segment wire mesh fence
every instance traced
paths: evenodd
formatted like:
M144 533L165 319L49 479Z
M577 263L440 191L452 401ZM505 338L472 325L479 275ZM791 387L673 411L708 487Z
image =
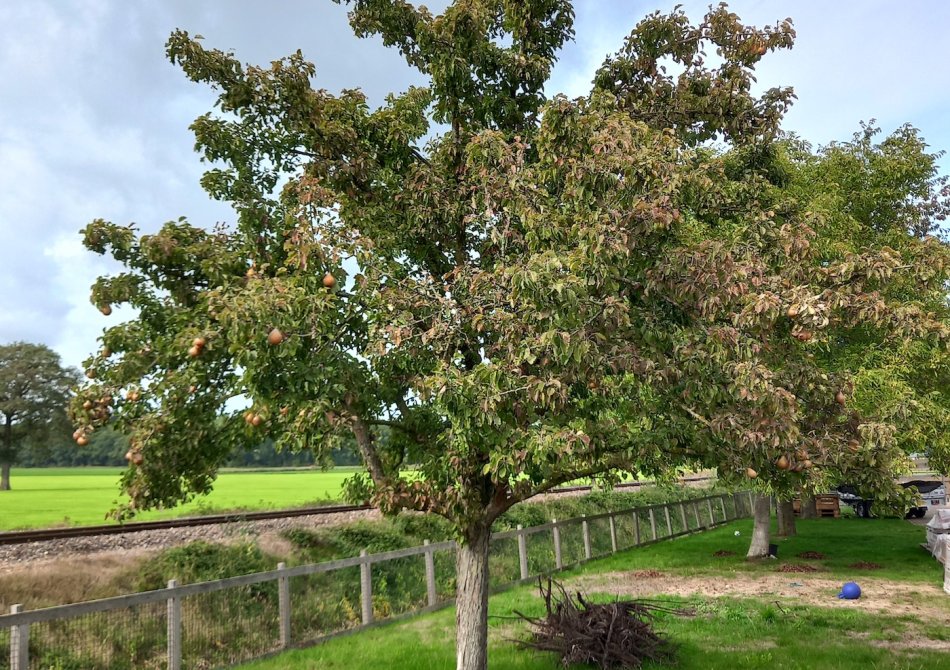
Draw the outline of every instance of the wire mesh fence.
M30 653L27 667L31 670L154 670L167 668L167 642L166 607L159 602L92 613L70 618L45 621L30 626L28 644Z
M518 538L514 537L502 537L492 542L489 549L489 588L496 589L519 580L522 576L520 568Z
M448 602L455 597L456 589L456 558L454 548L434 552L434 565L436 592L436 603Z
M633 515L628 514L620 514L613 517L616 531L618 546L618 550L624 550L636 546L636 540Z
M612 541L612 535L610 529L610 522L611 516L598 516L587 521L588 529L588 539L586 544L589 545L591 557L597 557L606 556L616 550Z
M182 666L186 668L205 668L224 667L262 656L279 648L279 625L277 581L235 587L220 591L197 594L181 599L181 644Z
M455 592L455 542L443 542L382 553L295 567L182 586L171 582L168 589L25 612L15 605L13 614L0 615L0 670L205 670L228 667L287 648L311 643L332 634L450 602ZM634 546L703 529L751 514L751 503L744 493L625 510L554 522L495 534L489 549L489 583L495 589Z
M333 633L361 626L361 597L360 566L353 566L329 572L299 575L289 578L291 644L304 644Z
M556 571L556 556L553 537L553 529L548 526L537 530L533 529L526 529L525 540L529 575L547 574Z
M415 555L373 564L372 569L372 595L374 619L382 619L421 609L427 606L426 570L423 555Z

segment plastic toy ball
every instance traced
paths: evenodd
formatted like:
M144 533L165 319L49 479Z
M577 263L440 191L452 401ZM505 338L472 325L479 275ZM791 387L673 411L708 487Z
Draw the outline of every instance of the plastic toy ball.
M861 589L859 585L854 582L847 582L842 587L841 591L838 595L838 599L858 599L861 595Z
M740 536L740 531L736 530L734 534L736 535L734 536Z

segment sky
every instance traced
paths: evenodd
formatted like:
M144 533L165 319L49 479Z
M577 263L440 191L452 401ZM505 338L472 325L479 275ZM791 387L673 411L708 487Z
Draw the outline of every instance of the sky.
M78 231L95 217L137 226L147 233L182 215L204 227L235 218L228 206L210 200L197 183L206 167L194 152L190 122L213 107L214 95L207 87L191 83L164 56L164 43L176 27L205 36L206 46L233 50L244 63L264 64L300 49L317 67L315 86L335 92L343 88L362 88L372 104L423 80L377 38L357 39L348 26L345 7L326 0L163 0L159 2L129 2L125 0L0 0L0 343L23 341L44 343L56 350L66 364L77 366L95 349L102 329L132 315L120 308L105 318L89 301L89 288L98 276L117 272L118 267L81 246ZM916 0L736 0L729 5L747 24L766 25L791 16L798 34L794 50L768 55L757 69L760 89L791 84L799 97L783 124L814 144L849 139L862 120L874 119L886 133L907 122L919 128L933 150L950 150L950 82L945 35L950 25L950 2ZM547 93L586 94L593 72L645 15L656 10L669 12L675 4L627 0L577 1L574 41L563 49ZM695 23L701 19L709 2L684 2L684 8ZM942 159L942 170L950 173L950 159Z

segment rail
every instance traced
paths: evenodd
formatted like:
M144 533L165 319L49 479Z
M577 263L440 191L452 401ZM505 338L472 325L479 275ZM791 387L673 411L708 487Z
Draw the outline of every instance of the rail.
M17 531L0 532L0 545L10 545L93 536L132 533L138 532L246 522L371 510L369 505L332 505L325 506L253 512L245 512L187 517L164 520L56 528L36 529ZM571 486L555 489L551 493L563 493L592 490L592 486ZM687 484L713 481L716 477L688 477L677 480L682 484ZM651 486L656 483L652 481L621 483L614 488L639 488L645 486Z

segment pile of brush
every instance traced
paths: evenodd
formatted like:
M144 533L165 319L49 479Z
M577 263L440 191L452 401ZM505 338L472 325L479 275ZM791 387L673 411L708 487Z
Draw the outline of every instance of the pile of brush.
M591 603L579 592L572 598L561 585L548 578L546 584L539 579L539 587L548 614L542 618L534 618L515 612L531 625L532 632L530 640L521 642L526 647L558 653L564 666L586 664L602 668L639 668L646 661L670 661L674 653L674 646L653 629L653 622L659 612L688 616L695 612L647 602L630 600L605 603Z

